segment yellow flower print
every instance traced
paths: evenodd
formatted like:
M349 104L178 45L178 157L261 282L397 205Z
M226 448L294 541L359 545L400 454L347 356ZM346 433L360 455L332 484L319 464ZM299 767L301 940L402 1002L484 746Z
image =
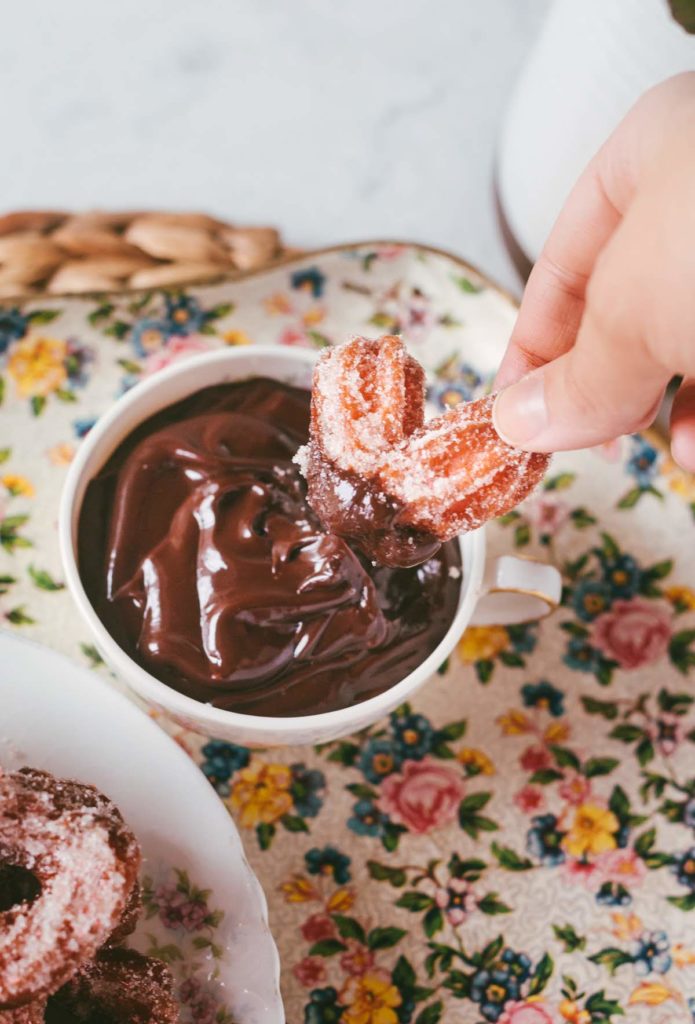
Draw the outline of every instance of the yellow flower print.
M291 879L281 884L280 889L287 903L302 903L314 900L320 899L320 894L312 882L304 876L300 875L294 875Z
M505 735L521 735L533 731L533 725L529 717L521 711L514 709L509 709L507 713L500 716L496 720Z
M73 446L65 441L54 446L47 451L48 457L52 464L59 467L64 467L70 464L75 454Z
M504 626L471 626L465 632L458 645L458 651L462 660L467 663L490 659L509 647L509 634Z
M344 887L335 891L330 897L327 903L327 908L328 912L345 914L354 906L355 898L354 892L350 889Z
M280 764L267 764L259 761L253 762L240 771L232 789L229 801L232 808L240 812L240 822L243 828L251 828L259 824L271 824L290 811L292 806L292 798L289 790L291 783L291 772L287 766Z
M591 1014L586 1010L581 1009L574 1001L566 999L561 1002L559 1007L559 1011L565 1021L569 1024L591 1024Z
M674 964L678 967L683 967L695 965L695 952L687 949L680 943L676 943L673 948L672 952Z
M27 478L23 476L15 474L5 474L1 480L2 484L12 496L34 497L35 493L35 488Z
M631 994L628 1001L628 1005L641 1005L655 1006L660 1005L669 1000L674 999L681 1001L681 997L676 992L660 982L652 982L644 981Z
M364 975L349 977L340 994L340 1001L346 1008L341 1017L341 1024L397 1024L398 1018L395 1008L401 1005L402 997L387 975L380 972L373 971Z
M233 329L223 333L222 338L227 345L232 346L244 346L252 344L252 340L247 333L239 329Z
M616 848L617 844L615 834L619 828L619 822L615 815L608 809L592 803L586 803L577 808L573 824L563 841L563 847L571 856L579 858L588 854L596 855Z
M695 590L683 585L674 585L664 589L664 595L671 604L676 607L683 610L691 610L695 609Z
M611 915L613 923L613 934L617 939L625 941L637 938L644 931L641 919L635 914L626 915L616 912Z
M289 315L292 311L292 305L290 299L283 293L278 292L265 299L263 304L266 312L272 315Z
M67 344L64 340L45 337L26 337L13 346L7 365L8 372L15 381L20 395L27 398L36 397L45 397L64 386L68 376L65 361L67 354Z
M549 724L544 733L545 740L549 743L558 744L568 739L571 731L568 723L563 720L556 720Z
M466 747L459 751L456 756L460 763L466 767L470 767L475 770L471 774L493 775L495 772L494 764L484 752L476 748L472 748Z
M325 310L319 306L312 306L304 313L302 318L303 322L306 327L312 327L321 323L325 317Z
M665 477L669 489L681 497L689 501L695 500L695 475L684 470L670 457L665 457L660 468L661 474Z

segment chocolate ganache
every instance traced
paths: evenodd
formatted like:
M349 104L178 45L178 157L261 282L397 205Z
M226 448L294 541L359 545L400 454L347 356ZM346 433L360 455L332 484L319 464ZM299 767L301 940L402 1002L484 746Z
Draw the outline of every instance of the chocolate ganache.
M388 688L421 663L443 638L455 612L459 592L460 560L457 546L452 542L416 568L394 569L375 565L340 537L324 531L306 500L306 484L291 458L308 437L310 392L263 378L209 387L151 417L126 438L88 486L79 522L79 559L81 576L93 606L117 643L136 661L171 688L217 707L252 714L287 716L323 712L354 704Z

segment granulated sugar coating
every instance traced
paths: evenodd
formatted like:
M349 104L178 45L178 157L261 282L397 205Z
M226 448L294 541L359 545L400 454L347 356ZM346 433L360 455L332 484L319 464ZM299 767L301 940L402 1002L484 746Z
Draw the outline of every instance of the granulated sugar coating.
M511 447L499 437L492 423L493 395L468 403L463 403L430 421L401 444L380 458L377 479L384 491L403 506L401 520L419 529L429 531L441 540L478 528L491 518L505 514L527 497L543 477L549 463L550 455L526 452Z
M356 338L337 348L325 351L313 372L311 442L320 445L324 455L340 470L363 475L373 475L376 456L402 441L424 422L425 383L424 372L418 363L407 354L400 339L394 336L385 336L378 341ZM306 464L306 451L301 449L296 460L300 467Z
M70 981L50 1000L46 1017L47 1024L67 1020L89 1024L96 1021L107 1021L111 1024L176 1024L179 1018L178 1006L173 997L173 978L167 966L160 960L143 956L132 950L116 948L101 950L92 961L82 966Z
M530 493L546 471L550 456L516 450L501 440L492 423L493 396L458 406L423 425L425 400L424 373L397 337L386 336L376 341L358 338L324 353L313 374L311 440L295 459L308 482L308 500L326 528L350 540L376 561L389 565L414 565L432 555L433 547L510 510Z
M34 899L11 903L0 914L0 1009L17 1007L53 992L86 960L91 957L117 927L135 882L140 862L140 848L116 807L93 787L54 778L46 772L26 768L13 773L0 774L0 865L12 865L32 874L41 890Z

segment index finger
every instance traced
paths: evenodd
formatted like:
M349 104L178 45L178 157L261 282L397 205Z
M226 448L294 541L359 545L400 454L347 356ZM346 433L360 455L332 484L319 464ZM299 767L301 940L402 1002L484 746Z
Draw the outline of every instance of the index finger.
M500 388L514 383L528 372L541 366L569 350L574 342L583 312L587 284L598 255L620 222L622 214L611 194L615 191L608 182L608 168L615 165L615 150L621 147L620 139L613 135L586 168L575 185L557 219L527 283L518 317L506 352L497 375L496 387Z

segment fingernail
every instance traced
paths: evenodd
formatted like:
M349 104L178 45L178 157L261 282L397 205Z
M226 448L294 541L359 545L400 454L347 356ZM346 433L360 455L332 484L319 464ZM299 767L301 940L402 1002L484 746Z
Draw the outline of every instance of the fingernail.
M500 437L509 444L516 447L522 447L533 442L548 427L548 413L545 399L543 374L533 373L515 384L501 391L496 400L493 409L493 423Z

